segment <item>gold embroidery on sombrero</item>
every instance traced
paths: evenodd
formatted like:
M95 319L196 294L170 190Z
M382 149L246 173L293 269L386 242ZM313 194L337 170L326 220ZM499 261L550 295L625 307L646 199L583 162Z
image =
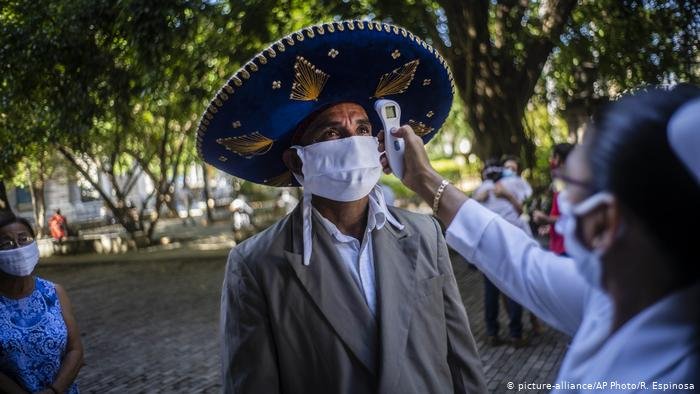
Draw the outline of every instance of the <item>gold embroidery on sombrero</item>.
M250 158L254 156L265 154L270 150L274 142L273 140L263 135L256 131L251 134L247 135L233 137L221 138L217 139L216 142L224 146L228 150L246 158Z
M320 70L301 56L297 56L297 59L294 65L294 69L295 77L292 86L292 91L290 95L290 99L304 101L317 100L329 77L329 75Z
M285 171L285 172L272 178L264 180L265 185L274 186L292 186L292 175L290 171Z
M401 66L382 76L376 89L374 95L375 98L384 97L384 96L403 93L410 85L413 79L419 63L419 59L416 59Z
M376 30L403 37L408 44L424 48L438 60L447 75L452 94L455 95L455 82L447 63L437 50L404 28L378 22L348 20L344 21L334 21L319 25L308 27L281 38L254 57L233 75L219 92L215 95L201 118L196 137L196 149L200 157L209 148L208 144L215 143L205 137L208 129L221 112L227 112L224 107L226 102L251 79L254 73L275 62L274 59L291 47L303 45L308 41L318 40L323 35L349 33L353 30ZM399 94L404 92L410 87L418 65L418 59L415 64L407 63L382 76L379 81L373 98L379 98L383 95ZM307 61L301 62L297 59L297 63L310 68L314 71L313 78L324 76L319 83L310 86L317 86L317 94L308 91L305 86L297 86L297 99L294 90L290 92L290 99L309 101L318 99L324 88L328 75L321 71L316 75L315 67ZM268 152L271 148L273 140L267 146L263 139L260 143L262 149L256 148L254 143L249 147L238 149L237 155L250 157ZM436 130L423 122L412 120L411 124L419 135L425 136ZM418 79L423 87L434 88L430 77L438 82L437 73ZM397 50L395 62L400 62L411 55ZM280 93L287 91L287 83L291 87L293 81L280 81ZM329 51L328 56L333 59L343 53L342 48L335 48L338 53ZM428 123L433 116L428 112L417 119ZM234 129L242 127L240 122L228 120L228 125ZM385 54L391 55L396 48L387 47ZM234 156L225 153L225 158L231 161ZM216 161L217 156L212 156L211 161L220 164L221 160ZM278 85L271 79L272 89ZM422 59L429 62L434 59ZM295 74L300 72L295 70Z
M434 130L434 128L428 126L422 122L419 122L412 119L409 119L408 123L414 131L416 135L422 137L428 134Z

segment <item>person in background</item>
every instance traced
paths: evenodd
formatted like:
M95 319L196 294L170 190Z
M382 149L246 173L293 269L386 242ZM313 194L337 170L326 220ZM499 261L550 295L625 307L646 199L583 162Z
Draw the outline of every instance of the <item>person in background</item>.
M292 212L298 203L300 201L294 196L286 189L283 189L276 203L276 204L283 214L286 215Z
M59 285L32 275L39 258L39 252L33 230L27 221L9 212L0 214L0 393L40 393L45 394L78 393L78 387L75 381L83 362L83 351L78 328L69 299L64 289Z
M502 159L504 169L506 170L506 177L501 181L505 184L510 185L510 188L514 190L520 201L524 202L526 200L532 197L533 191L529 183L520 176L519 165L518 159L514 156L507 156ZM533 334L538 335L544 332L544 330L537 317L533 312L528 312ZM521 219L525 224L524 231L532 236L532 232L530 224Z
M49 229L52 236L55 240L61 243L66 239L68 235L67 222L66 218L61 213L61 209L56 209L54 215L50 218L49 223Z
M519 166L519 161L515 156L507 155L501 159L503 170L503 176L500 183L504 185L513 195L518 202L519 212L523 213L523 203L532 196L533 192L532 188L528 182L521 177ZM526 225L524 231L528 232L530 227Z
M571 152L562 172L556 175L566 184L558 198L561 215L557 225L565 234L564 242L569 258L543 249L523 231L464 195L431 167L421 140L408 125L397 129L393 135L406 141L403 183L433 205L435 213L447 227L446 238L448 243L483 272L505 293L535 313L553 327L574 337L555 381L561 384L554 392L586 391L592 382L635 383L613 390L624 392L659 390L678 392L693 391L700 382L700 265L697 260L697 231L671 231L700 223L700 88L681 84L671 89L650 88L640 93L624 97L608 105L595 117L582 143ZM385 172L390 171L388 160L382 159ZM380 150L384 149L384 135L380 133ZM656 190L673 190L673 193L652 193ZM683 215L676 214L679 207L683 207Z
M560 210L558 204L558 196L561 191L562 186L562 182L558 182L555 178L550 187L552 193L550 214L538 210L534 211L532 216L535 223L541 226L547 226L549 234L549 249L554 252L561 255L565 253L564 246L564 237L556 231L554 226L560 215ZM560 170L564 164L569 154L573 150L574 145L567 143L561 143L554 146L550 161L550 169L553 174Z
M473 198L487 208L498 214L512 224L528 232L529 228L521 218L523 201L531 195L532 191L528 184L518 176L517 163L513 158L507 158L508 168L497 159L493 158L486 161L482 173L483 183L473 192ZM498 319L500 290L484 275L484 312L487 334L486 343L492 346L497 346L503 343L499 335L499 326ZM523 337L522 314L522 306L507 297L503 296L508 313L509 321L509 343L516 348L525 346L527 343Z

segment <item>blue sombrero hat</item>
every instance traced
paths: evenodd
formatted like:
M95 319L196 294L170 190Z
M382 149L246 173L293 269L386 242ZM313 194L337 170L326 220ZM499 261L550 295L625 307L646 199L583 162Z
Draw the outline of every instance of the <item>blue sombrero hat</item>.
M378 98L389 98L398 102L402 112L402 123L408 123L426 143L434 136L447 117L452 103L454 92L453 78L446 62L438 52L425 42L403 28L384 23L367 21L342 21L307 27L274 43L239 69L216 95L201 118L197 135L197 151L204 161L225 172L252 182L273 186L291 186L298 185L282 160L282 153L291 146L294 132L301 122L320 109L339 102L354 102L365 108L376 134L383 126L372 106Z

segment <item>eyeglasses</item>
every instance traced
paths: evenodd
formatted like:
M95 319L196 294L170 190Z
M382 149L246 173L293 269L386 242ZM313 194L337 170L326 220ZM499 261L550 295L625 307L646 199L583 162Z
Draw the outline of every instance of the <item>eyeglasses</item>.
M5 238L0 240L0 250L8 250L20 247L26 246L33 242L34 238L30 235L20 234L16 240Z
M552 172L552 176L554 179L558 179L564 182L564 183L574 185L583 189L591 193L597 191L596 187L590 182L578 180L570 177L563 173L562 169L553 169Z

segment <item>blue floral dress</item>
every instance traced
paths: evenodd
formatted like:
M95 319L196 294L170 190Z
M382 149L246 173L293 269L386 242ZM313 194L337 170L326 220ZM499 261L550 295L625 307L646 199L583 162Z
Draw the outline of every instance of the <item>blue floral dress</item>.
M59 300L53 283L36 277L34 291L27 297L16 300L0 296L0 371L12 379L29 392L39 391L47 388L54 380L58 372L66 350L68 335ZM77 383L73 383L67 392L71 394L78 393Z

